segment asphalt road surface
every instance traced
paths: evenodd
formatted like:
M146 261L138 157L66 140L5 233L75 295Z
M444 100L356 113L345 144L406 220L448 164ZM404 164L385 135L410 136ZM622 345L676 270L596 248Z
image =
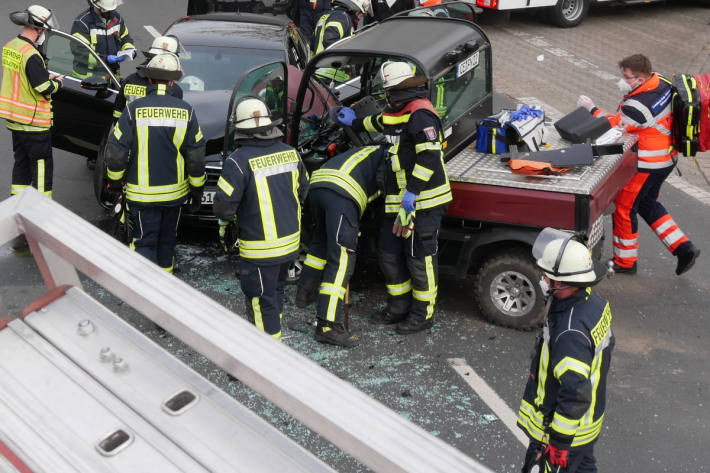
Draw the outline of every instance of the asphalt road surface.
M675 260L642 222L639 273L633 277L619 275L598 285L598 292L611 302L617 341L608 388L608 407L604 428L595 450L600 472L710 472L710 351L707 309L710 304L710 222L707 205L695 197L709 190L703 176L691 162L682 163L685 179L663 187L661 199L678 223L704 252L693 270L680 278L674 275ZM312 313L293 307L294 286L287 287L285 343L442 439L498 472L518 472L525 448L490 405L490 400L480 395L450 366L449 359L465 359L472 373L476 372L513 411L517 410L526 375L534 334L489 325L476 311L469 297L471 282L442 278L435 327L429 332L403 337L386 328L368 325L367 317L385 303L383 283L375 264L365 264L352 281L352 327L361 334L362 346L346 351L314 343L308 323ZM621 57L638 51L650 56L658 72L710 72L710 9L669 1L667 6L648 6L593 8L585 22L576 29L560 29L541 23L534 14L513 14L508 22L501 15L482 18L494 49L494 88L514 98L533 97L565 113L572 110L578 94L586 94L607 110L614 109L620 97L615 85L618 74L616 63ZM171 337L159 334L154 326L98 286L87 281L86 290L287 434L342 472L366 471L365 467L332 446L237 381L230 382L224 373ZM219 253L212 230L184 232L178 250L181 271L178 276L240 314L243 302L234 273L232 257ZM104 216L92 197L90 175L82 157L55 151L55 199L89 221L99 224ZM0 248L0 295L12 315L44 291L32 259L14 257L7 246ZM140 49L146 48L152 39L144 24L161 31L186 11L186 1L137 2L129 0L120 8ZM10 133L0 129L0 193L9 194L12 161ZM55 9L64 31L86 3L80 0L45 0L44 5ZM4 0L0 24L6 42L16 30L5 13L27 6L18 0Z

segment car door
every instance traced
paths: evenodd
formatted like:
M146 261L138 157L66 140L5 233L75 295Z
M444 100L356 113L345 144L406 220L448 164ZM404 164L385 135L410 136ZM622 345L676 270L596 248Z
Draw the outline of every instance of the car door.
M269 111L271 120L286 134L287 118L288 86L288 78L287 67L284 62L279 61L265 64L252 69L241 76L232 92L229 103L227 122L225 128L225 136L223 156L227 157L236 149L235 124L234 114L237 106L241 100L248 96L255 96L262 99L266 104Z
M43 52L47 58L49 72L64 75L63 86L53 98L54 123L52 129L52 138L54 147L95 159L102 142L107 135L113 121L112 114L115 98L120 88L119 82L102 61L87 44L77 38L57 30L48 30L43 47ZM90 55L94 58L101 73L87 78L79 78L74 69L79 62L86 62Z
M294 66L303 71L311 57L311 54L309 42L305 39L296 25L290 24L288 27L288 32L286 40L287 56L289 59L289 64Z

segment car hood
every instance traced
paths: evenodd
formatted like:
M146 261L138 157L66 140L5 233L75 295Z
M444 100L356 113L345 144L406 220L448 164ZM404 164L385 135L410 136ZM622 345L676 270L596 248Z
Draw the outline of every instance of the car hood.
M229 103L232 91L224 90L215 90L213 91L185 91L183 99L191 105L192 105L197 117L198 122L206 141L223 137L227 119Z

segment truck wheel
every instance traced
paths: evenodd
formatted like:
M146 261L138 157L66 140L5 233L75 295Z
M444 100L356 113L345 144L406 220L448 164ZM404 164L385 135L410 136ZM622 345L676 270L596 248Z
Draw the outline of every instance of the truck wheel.
M557 4L549 9L549 15L551 22L556 25L565 28L574 27L580 24L586 16L590 5L590 0L558 0Z
M93 173L93 184L94 194L97 201L102 207L108 210L113 209L113 204L106 199L106 167L105 156L106 138L104 138L100 144Z
M521 250L497 253L485 260L477 272L474 282L474 290L476 299L481 312L485 318L496 324L522 330L538 327L545 318L545 305L543 295L539 285L540 273L528 253Z

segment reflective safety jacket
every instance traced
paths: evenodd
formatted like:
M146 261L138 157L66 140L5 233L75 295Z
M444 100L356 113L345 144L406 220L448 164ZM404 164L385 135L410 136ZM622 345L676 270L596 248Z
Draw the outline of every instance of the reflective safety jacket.
M239 146L224 162L221 176L218 181L213 209L216 216L229 221L237 220L240 257L262 265L271 265L291 261L296 257L300 244L301 205L305 200L308 188L308 177L306 169L296 150L277 139L264 140L253 138L239 141Z
M623 121L627 132L638 135L638 170L642 172L651 172L664 169L674 165L671 131L672 127L672 90L669 82L654 72L648 80L625 96L615 115L605 114L613 128ZM592 108L592 113L596 118L604 113L599 108Z
M108 55L116 55L119 50L136 49L127 27L118 11L111 11L108 21L96 13L91 6L74 20L70 34L82 40L89 45L105 62ZM84 78L94 75L97 65L96 59L82 48L72 44L72 52L74 56L73 75L79 78ZM119 62L108 66L114 73L119 72Z
M353 149L332 158L327 161L317 170L313 172L310 181L310 189L327 188L354 201L359 208L361 217L368 204L380 196L382 192L378 187L377 180L377 175L384 162L384 149L380 146L367 146Z
M323 14L318 20L316 25L314 34L315 42L313 46L313 50L314 54L318 54L329 47L336 42L353 34L353 23L349 13L345 10L338 7ZM315 73L317 77L331 79L337 82L344 82L350 79L351 75L349 69L325 67L327 68L318 68Z
M127 103L130 103L139 98L145 97L148 89L151 85L147 77L143 75L142 71L138 70L122 81L121 89L115 99L113 116L117 119L120 118L121 114ZM181 88L178 84L174 82L166 88L168 94L181 99L183 98L183 92Z
M546 324L536 342L530 373L518 415L518 425L532 439L545 443L547 439L546 434L549 424L549 442L556 447L566 449L590 444L596 440L601 430L605 411L606 383L614 341L611 328L612 314L608 303L588 288L561 300L553 299Z
M109 180L126 180L126 198L137 206L176 206L184 203L191 187L196 188L203 187L205 182L204 159L205 141L192 108L187 102L167 94L165 84L149 86L147 97L136 100L127 106L109 138L107 160Z
M441 122L431 102L427 99L415 99L397 111L388 111L361 119L356 119L352 126L355 131L382 132L389 144L386 158L389 163L385 177L385 213L392 214L398 212L405 190L417 194L416 205L417 210L445 207L452 199L451 189L443 158Z
M7 129L18 131L44 131L50 129L53 117L51 102L51 95L58 91L61 86L60 82L56 80L50 80L44 59L31 41L23 37L19 36L9 41L3 48L2 55L2 81L0 85L0 118L7 119Z

